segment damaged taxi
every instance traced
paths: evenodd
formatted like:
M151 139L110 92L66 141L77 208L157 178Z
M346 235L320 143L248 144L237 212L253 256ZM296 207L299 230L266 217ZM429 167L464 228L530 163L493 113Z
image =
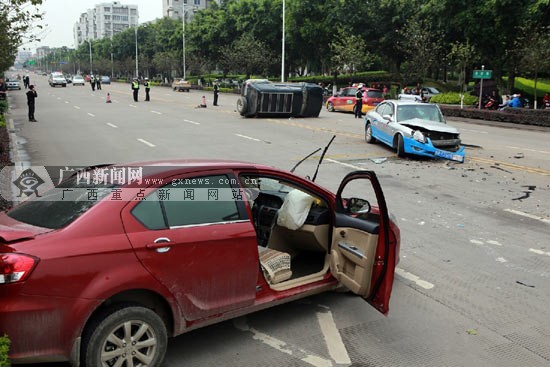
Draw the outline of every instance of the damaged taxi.
M456 128L447 124L443 115L437 105L405 101L388 100L378 105L375 109L368 112L365 118L365 141L372 144L379 141L395 149L399 157L403 157L407 154L446 159L463 163L465 156L465 148L461 145L460 134Z

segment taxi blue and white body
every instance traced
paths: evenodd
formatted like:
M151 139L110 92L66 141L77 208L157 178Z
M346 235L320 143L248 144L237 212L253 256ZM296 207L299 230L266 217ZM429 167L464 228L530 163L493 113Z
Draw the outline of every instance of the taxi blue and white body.
M370 143L381 142L395 149L399 157L403 157L407 154L413 154L423 156L446 159L459 162L464 162L465 148L461 145L460 134L456 128L447 124L443 115L437 105L407 101L387 100L380 104L374 109L368 112L365 118L365 142Z

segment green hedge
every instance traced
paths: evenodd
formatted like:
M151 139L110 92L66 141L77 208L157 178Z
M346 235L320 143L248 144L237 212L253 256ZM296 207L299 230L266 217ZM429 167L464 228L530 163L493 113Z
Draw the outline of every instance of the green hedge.
M482 109L480 110L471 106L461 109L460 106L440 105L441 110L446 117L458 117L483 120L494 121L516 124L541 126L550 127L550 114L548 111L519 108L511 108L501 111L488 110Z
M455 92L450 92L446 93L442 93L431 97L430 101L431 103L446 104L461 104L461 99L460 94ZM464 94L464 105L473 105L477 102L477 98L469 94Z
M10 342L9 338L5 335L0 337L0 367L9 367L12 365L11 364L8 357Z

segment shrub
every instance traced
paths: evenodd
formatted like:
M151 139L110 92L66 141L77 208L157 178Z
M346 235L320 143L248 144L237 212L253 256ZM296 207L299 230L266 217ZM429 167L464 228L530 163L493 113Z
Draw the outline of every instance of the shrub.
M540 110L535 110L519 108L511 108L501 111L487 110L470 107L462 109L458 106L440 105L443 114L447 117L458 117L502 122L516 124L542 126L550 127L550 114L548 111Z
M446 104L460 104L461 98L459 93L453 92L449 92L447 93L443 93L433 96L430 100L431 103ZM464 105L472 105L477 103L477 98L468 94L464 94Z
M10 360L9 362L8 356L10 341L6 334L5 336L0 336L0 367L10 367L11 365Z

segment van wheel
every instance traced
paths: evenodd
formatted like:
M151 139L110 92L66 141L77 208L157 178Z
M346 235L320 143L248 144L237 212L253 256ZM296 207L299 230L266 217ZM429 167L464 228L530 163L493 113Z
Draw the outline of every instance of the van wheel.
M237 110L241 116L245 116L247 111L247 101L245 97L241 96L237 101Z
M107 309L99 314L86 328L82 340L82 351L81 356L83 365L88 367L103 366L126 366L159 367L163 361L167 346L167 329L162 319L151 309L135 305L124 304Z
M327 108L328 112L335 112L335 110L333 104L330 102L327 103Z

